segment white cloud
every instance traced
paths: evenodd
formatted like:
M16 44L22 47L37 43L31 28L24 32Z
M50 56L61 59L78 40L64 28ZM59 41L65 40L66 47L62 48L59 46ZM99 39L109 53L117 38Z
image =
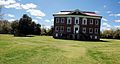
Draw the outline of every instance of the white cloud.
M24 5L22 4L21 3L21 8L24 9L34 9L38 6L32 3L29 3Z
M4 5L2 6L6 5L13 4L17 2L14 0L0 0L0 5Z
M120 20L114 20L114 22L120 22Z
M29 12L31 15L41 17L45 16L45 15L42 11L34 9L30 9L25 12Z
M107 19L103 18L101 19L104 21L109 21Z
M38 19L43 19L40 17L35 17Z
M100 13L100 11L93 11L96 13Z
M13 4L6 5L3 7L7 8L10 8L21 9L20 3L15 3Z
M51 19L52 23L54 20L55 19Z
M101 28L104 32L104 30L110 30L112 28L108 27L103 27Z
M45 20L45 22L50 22L50 20Z
M113 26L116 28L120 28L120 26Z
M111 14L108 16L120 16L120 13L116 14Z
M8 19L9 22L15 21L17 19Z
M112 12L111 11L107 11L108 14Z
M102 25L106 27L110 27L112 26L107 23L105 21Z
M15 18L13 17L16 17L12 14L7 14L7 16Z
M50 29L52 27L50 26L45 26L46 29Z
M34 19L31 21L35 21L33 22L38 23L38 20Z
M111 29L111 25L107 24L109 23L103 22L105 23L102 23L101 31L102 29L103 31L106 30L110 30Z

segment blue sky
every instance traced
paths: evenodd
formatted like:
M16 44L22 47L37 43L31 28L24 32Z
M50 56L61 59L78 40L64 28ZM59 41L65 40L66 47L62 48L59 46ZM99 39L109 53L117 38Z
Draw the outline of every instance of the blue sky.
M16 19L19 20L23 14L27 14L36 22L41 24L42 25L43 25L48 28L52 25L53 25L53 15L52 17L53 13L54 13L58 12L62 10L73 10L78 9L84 11L93 11L102 16L103 16L101 26L101 30L105 30L105 29L109 30L111 28L120 28L120 0L0 0L0 5L2 5L2 14L4 14L3 18L5 19L9 19L7 20L11 21Z

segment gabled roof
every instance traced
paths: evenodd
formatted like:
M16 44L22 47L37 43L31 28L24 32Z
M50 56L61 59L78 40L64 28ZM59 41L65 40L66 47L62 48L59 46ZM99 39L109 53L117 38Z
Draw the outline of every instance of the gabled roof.
M81 11L77 9L76 10L70 11L61 11L57 13L53 14L53 16L56 15L78 15L91 16L98 17L102 17L103 16L98 15L94 12L85 11Z

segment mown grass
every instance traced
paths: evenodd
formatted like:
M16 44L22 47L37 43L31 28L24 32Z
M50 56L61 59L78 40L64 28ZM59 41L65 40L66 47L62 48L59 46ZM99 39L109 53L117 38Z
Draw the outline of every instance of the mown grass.
M67 40L55 39L49 36L43 36L25 37L15 37L12 35L6 35L0 34L0 64L120 64L120 40L112 39L100 39L103 41L83 41Z

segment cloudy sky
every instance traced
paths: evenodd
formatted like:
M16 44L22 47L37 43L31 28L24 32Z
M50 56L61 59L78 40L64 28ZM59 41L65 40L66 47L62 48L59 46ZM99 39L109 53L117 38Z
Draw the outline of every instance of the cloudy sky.
M101 30L109 29L108 30L111 28L115 28L119 27L120 29L120 0L0 0L0 6L2 6L2 11L1 11L4 16L2 17L5 19L9 20L10 22L17 19L19 20L23 14L28 14L31 18L32 16L33 21L34 21L41 24L41 25L45 25L48 29L52 24L53 26L53 15L52 17L53 13L54 13L58 12L62 10L73 10L78 9L84 11L93 11L97 13L98 14L103 16L101 26Z

